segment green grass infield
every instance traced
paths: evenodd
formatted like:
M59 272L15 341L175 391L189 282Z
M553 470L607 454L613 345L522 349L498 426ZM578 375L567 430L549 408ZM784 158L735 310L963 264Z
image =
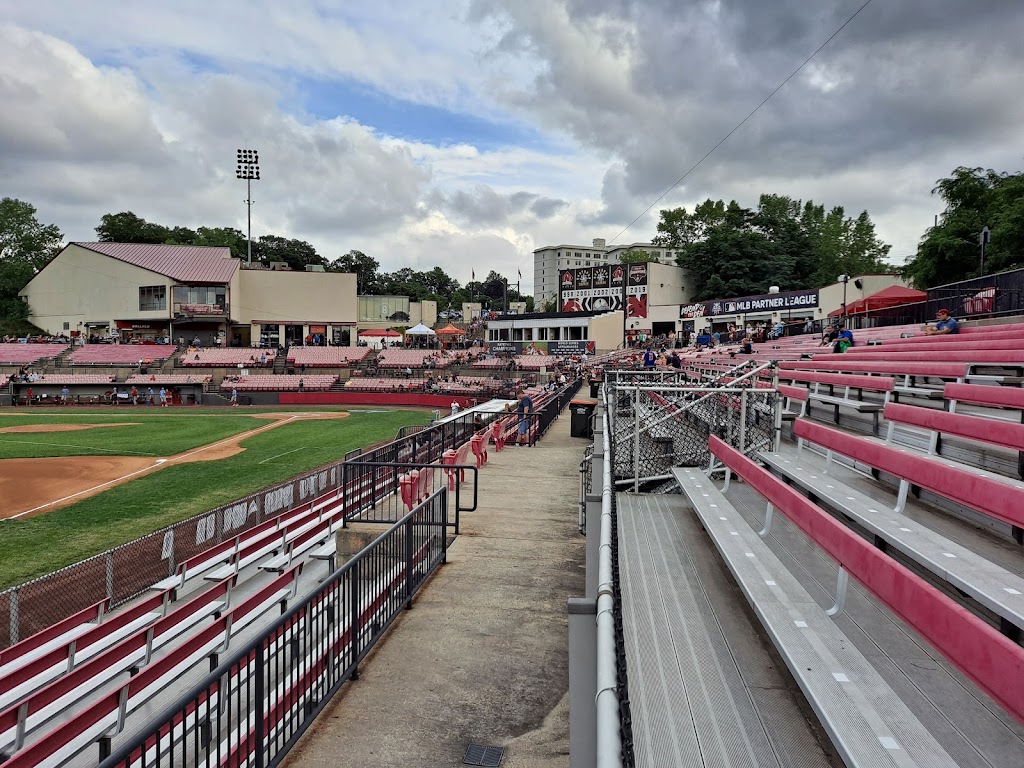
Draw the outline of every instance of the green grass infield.
M0 589L21 583L315 468L341 459L346 452L393 439L400 427L428 423L428 412L401 410L386 411L352 410L346 419L297 420L243 440L243 452L226 459L177 464L123 484L62 509L29 518L0 521ZM267 419L252 419L246 412L231 411L139 414L133 409L122 409L111 414L109 410L63 417L59 414L0 416L0 427L21 423L70 423L71 418L83 423L98 423L101 416L112 422L144 422L143 426L90 429L79 432L1 433L0 437L40 438L40 442L57 442L80 447L66 452L28 454L38 456L84 455L81 446L108 447L126 445L134 450L120 455L137 455L144 450L165 456L268 424ZM14 444L0 441L4 459L27 454L11 451ZM106 450L88 452L92 455L119 455ZM267 408L275 413L287 409ZM144 427L147 438L139 437Z

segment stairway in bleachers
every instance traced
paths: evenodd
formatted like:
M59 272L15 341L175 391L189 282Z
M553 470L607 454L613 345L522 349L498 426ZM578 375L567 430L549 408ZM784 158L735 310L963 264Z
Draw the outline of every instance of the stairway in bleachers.
M284 374L287 366L288 347L285 347L284 353L280 354L275 358L273 368L273 373L279 375Z

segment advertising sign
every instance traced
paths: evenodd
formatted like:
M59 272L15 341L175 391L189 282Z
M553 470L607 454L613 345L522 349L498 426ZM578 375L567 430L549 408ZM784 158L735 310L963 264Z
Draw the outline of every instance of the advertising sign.
M785 310L813 308L818 306L819 298L817 289L768 294L721 300L705 303L706 315L713 316L746 314L756 312L768 312Z
M685 319L692 319L702 317L707 313L707 306L702 302L680 305L679 317Z

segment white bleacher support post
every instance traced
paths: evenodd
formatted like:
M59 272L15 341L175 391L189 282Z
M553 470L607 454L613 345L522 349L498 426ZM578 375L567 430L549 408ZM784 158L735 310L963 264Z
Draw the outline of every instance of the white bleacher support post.
M770 530L773 519L773 514L774 508L772 504L768 504L766 508L764 523L762 530L758 532L759 537L763 537L767 536Z
M745 455L746 439L746 427L747 399L748 390L743 389L740 394L740 417L738 443L738 450Z
M825 465L825 469L823 470L823 474L828 474L829 470L830 470L833 456L833 452L830 448L826 450Z
M634 436L633 454L634 466L634 492L639 492L640 462L640 390L639 384L634 387L634 406L633 410Z
M731 470L727 465L725 468L725 475L724 484L722 489L722 493L728 492L730 484L731 478Z
M886 443L891 444L894 438L895 422L889 421L886 437Z
M829 609L825 612L830 616L835 616L843 612L845 605L849 576L845 568L840 565L837 577L835 604Z
M893 511L899 514L904 512L907 500L910 484L906 479L901 479L898 494L897 503Z

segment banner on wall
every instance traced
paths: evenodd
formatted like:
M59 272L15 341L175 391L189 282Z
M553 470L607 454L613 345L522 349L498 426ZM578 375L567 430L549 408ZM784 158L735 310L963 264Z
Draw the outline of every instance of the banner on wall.
M627 307L627 317L632 318L648 318L648 285L649 265L645 263L627 265L627 278L625 287Z
M623 308L623 289L626 283L626 273L624 264L613 264L608 266L602 265L592 267L588 266L575 269L564 269L559 273L558 288L558 302L559 312L599 312L619 310Z
M493 354L510 354L515 355L544 354L564 356L573 355L591 355L596 354L596 342L587 340L555 340L551 341L520 342L500 341L491 341L487 343L488 351Z
M709 316L736 315L757 312L766 312L785 310L813 308L818 306L819 300L819 294L817 289L805 290L743 297L709 302L705 302L706 310L705 314Z

